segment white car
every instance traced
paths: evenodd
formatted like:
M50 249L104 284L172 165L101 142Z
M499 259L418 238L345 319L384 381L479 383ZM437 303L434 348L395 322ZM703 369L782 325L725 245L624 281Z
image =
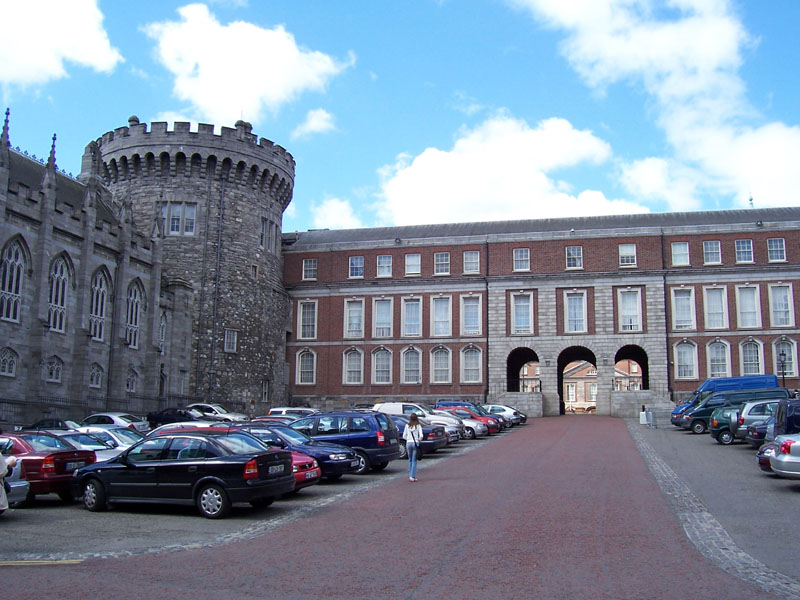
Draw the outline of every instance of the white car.
M374 404L373 410L385 413L406 416L415 413L420 417L425 419L433 424L440 425L452 425L458 428L460 437L465 437L466 433L466 429L462 420L457 416L450 414L440 414L433 411L429 406L410 402L387 402Z
M523 415L516 409L507 405L493 404L483 404L481 406L484 410L492 415L499 415L505 417L507 421L510 421L512 425L517 425L524 422Z
M76 448L83 450L90 450L94 451L96 458L96 462L106 461L119 455L123 450L122 448L114 447L91 434L77 431L62 431L55 434L59 438L63 439Z
M268 415L276 415L297 416L299 417L304 416L308 416L319 413L319 410L305 407L274 407L269 409Z
M115 448L118 448L123 451L145 437L137 431L124 427L119 427L115 425L96 426L81 426L76 428L77 431L90 434Z
M241 413L228 411L226 408L219 404L213 403L195 403L187 406L187 408L200 412L205 419L221 421L246 421L250 420L248 415Z
M150 429L149 424L145 419L123 412L105 412L101 413L95 413L82 420L79 426L106 425L115 425L132 429L144 434Z
M780 477L795 479L800 479L800 434L795 434L791 435L778 435L773 442L775 450L774 455L770 457L770 465L773 472Z

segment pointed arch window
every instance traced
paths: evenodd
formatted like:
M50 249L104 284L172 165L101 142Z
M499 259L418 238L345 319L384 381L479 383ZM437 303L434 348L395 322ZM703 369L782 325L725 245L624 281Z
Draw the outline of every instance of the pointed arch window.
M19 358L15 352L9 348L3 348L0 352L0 376L15 377L16 375L16 368Z
M163 353L166 339L167 325L167 318L166 311L162 311L160 317L158 335L158 343L159 351Z
M142 292L139 286L134 283L130 285L128 290L126 316L126 341L130 348L138 348L140 332L140 327L141 307L143 296Z
M125 388L126 392L131 393L135 393L137 388L138 378L138 373L132 368L128 370L126 380L126 384Z
M99 341L103 341L105 328L106 307L108 299L108 280L103 272L97 272L92 279L89 322L90 335L92 340Z
M24 255L19 242L13 242L3 251L0 276L0 319L7 321L20 322L20 311L23 275L25 264Z
M47 382L56 383L60 383L62 379L63 361L56 356L50 356L44 364L44 375Z
M50 276L49 307L48 317L50 330L53 331L63 333L65 329L66 306L67 302L68 270L65 260L59 257L52 265Z
M89 387L94 389L98 389L102 387L104 371L102 367L97 363L93 363L90 368L89 379Z

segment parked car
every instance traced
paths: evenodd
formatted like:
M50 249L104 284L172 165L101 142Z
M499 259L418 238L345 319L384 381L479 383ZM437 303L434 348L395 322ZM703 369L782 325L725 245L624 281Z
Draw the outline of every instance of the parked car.
M20 429L23 431L37 430L50 431L60 431L74 429L80 426L76 421L70 420L64 420L56 418L44 418L46 419L41 419L28 426L24 426Z
M159 411L149 412L146 417L151 429L154 429L162 425L171 423L198 420L202 420L203 416L200 411L186 408L174 407L170 407Z
M31 486L24 476L24 465L21 460L13 467L8 467L8 471L3 479L8 486L9 490L7 493L7 501L9 506L26 501ZM9 439L7 441L0 443L0 452L5 456L10 456L13 444ZM5 512L0 509L0 513Z
M294 418L316 414L321 412L321 410L304 407L271 407L268 412L268 416L279 416L283 415L294 416Z
M434 404L434 409L447 411L452 414L451 408L456 407L462 407L467 409L478 415L491 417L496 420L501 430L511 426L512 424L510 420L507 421L506 417L501 413L490 413L486 410L476 403L468 401L454 400L439 400Z
M509 406L497 404L483 404L479 407L491 415L499 414L511 422L512 426L521 424L523 422L521 413L516 409Z
M725 445L730 445L734 440L734 436L731 429L732 423L738 416L738 407L726 406L722 406L715 409L710 417L708 430L712 438L719 443Z
M373 410L379 411L388 414L403 415L408 416L414 412L420 417L425 419L431 423L439 425L453 425L458 428L460 438L465 438L465 427L461 419L451 414L446 414L436 413L430 406L417 403L405 402L386 402L375 404Z
M800 433L800 399L794 398L785 398L780 400L775 415L775 435L784 435Z
M774 455L769 458L772 472L780 477L794 479L800 479L800 434L793 434L791 435L780 435L775 437L774 444L775 451Z
M434 425L424 419L419 419L423 434L420 443L420 449L423 454L432 453L448 444L447 436L443 426L439 425ZM401 458L407 458L406 441L401 437L405 427L409 422L409 418L401 415L389 415L389 417L394 423L397 428L400 435L399 440L401 447Z
M388 416L377 411L361 410L346 410L318 414L300 419L292 423L291 427L318 441L326 441L349 446L355 451L359 459L357 474L367 473L370 469L381 470L387 467L390 461L398 459L401 454L398 430Z
M459 442L461 438L458 427L454 425L445 424L441 426L444 427L448 440L448 444L453 444ZM466 430L466 424L465 426L465 432Z
M672 424L679 427L683 427L683 414L690 408L698 404L715 392L735 390L778 388L778 378L774 373L765 375L755 375L715 378L707 379L697 388L691 398L680 404L672 411L670 420Z
M172 423L162 425L148 432L147 437L153 437L156 435L165 431L170 431L178 429L197 429L211 427L220 424L220 421L197 420L199 421L192 421Z
M77 431L64 431L54 434L62 439L67 441L76 448L93 451L95 454L95 461L99 462L107 460L116 456L123 451L115 447L88 433L84 433Z
M25 500L30 502L38 495L56 493L64 502L73 500L71 485L73 473L76 469L94 463L96 459L93 451L77 449L68 442L46 432L21 432L13 434L0 434L0 447L10 447L9 454L16 456L22 465L26 479L29 484L29 491Z
M269 445L304 454L313 457L319 464L322 476L329 480L339 479L343 474L356 473L360 462L356 454L350 447L325 441L315 441L303 433L285 425L251 421L240 428L247 431Z
M770 427L774 430L775 417L774 415L765 421L748 426L746 440L752 447L757 449L766 441L768 441L767 436Z
M476 420L485 424L488 429L488 434L497 433L501 432L500 422L496 416L489 416L480 414L466 406L443 406L440 410L451 413L463 419L464 418Z
M121 451L126 449L145 437L137 431L126 428L114 426L105 426L97 425L95 426L81 426L76 430L84 433L88 433L100 439L113 447L117 448Z
M242 413L232 412L228 410L220 404L212 403L194 403L187 406L187 409L193 410L200 413L203 419L209 420L226 421L248 421L250 417Z
M86 466L75 473L74 489L83 499L85 507L91 511L102 511L111 503L164 503L196 506L201 515L207 518L225 518L234 503L248 502L254 506L269 506L277 496L294 491L295 483L290 452L266 448L261 442L246 432L226 430L218 432L193 429L161 433L143 440L109 461Z
M683 414L681 427L698 434L703 433L707 430L711 413L720 406L728 406L741 407L743 403L759 400L776 400L789 397L789 392L784 388L766 388L762 389L753 389L715 392L709 395L689 409Z
M145 419L123 412L106 412L104 413L95 413L82 420L80 426L101 425L114 425L131 428L141 433L146 433L150 428L148 423Z
M277 424L282 424L286 425L296 420L301 417L298 415L290 415L270 415L255 417L250 422L268 423Z
M459 417L463 423L464 429L464 439L475 439L479 437L489 436L489 429L487 425L481 421L460 415ZM449 411L436 409L433 413L451 416L456 416Z
M745 439L748 434L748 427L765 421L771 418L777 409L778 399L772 400L760 400L745 403L737 412L736 418L731 423L731 431L736 439Z

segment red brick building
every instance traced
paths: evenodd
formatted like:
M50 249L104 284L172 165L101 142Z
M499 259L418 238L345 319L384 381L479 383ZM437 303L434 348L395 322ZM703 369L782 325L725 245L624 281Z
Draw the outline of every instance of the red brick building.
M664 404L688 393L707 377L774 372L785 377L787 387L797 386L797 338L795 288L800 280L800 208L781 208L419 226L294 233L283 236L284 284L292 300L293 316L287 341L291 401L329 407L399 398L428 402L453 397L513 404L539 416L565 412L563 376L571 362L584 361L597 369L597 413L631 417L642 407ZM616 363L631 360L641 372L641 390L617 385ZM527 385L523 366L538 362L539 387Z

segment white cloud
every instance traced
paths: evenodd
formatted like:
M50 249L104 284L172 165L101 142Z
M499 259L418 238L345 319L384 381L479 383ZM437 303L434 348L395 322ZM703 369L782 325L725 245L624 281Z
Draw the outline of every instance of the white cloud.
M24 87L44 84L50 81L68 76L66 62L106 73L112 71L116 65L124 60L118 50L111 46L107 33L103 27L103 15L99 9L96 0L29 0L3 2L2 12L2 35L0 39L0 82L4 86L15 86Z
M309 91L324 92L328 81L356 62L352 54L344 61L339 61L321 52L304 49L297 44L293 35L280 26L268 29L243 21L221 24L204 4L190 4L179 9L180 20L149 24L144 30L156 43L156 58L175 76L173 93L179 100L190 103L198 119L228 125L241 118L251 122L259 122L266 112L275 112L301 94Z
M587 131L577 130L564 119L548 119L531 128L526 122L502 113L488 119L474 129L463 129L450 151L428 148L416 157L401 155L395 164L382 168L381 200L376 209L385 222L397 225L541 218L570 215L592 215L646 212L645 208L626 201L608 200L602 193L588 190L572 195L567 184L552 178L551 173L562 168L586 164L600 164L610 159L611 151L607 143Z
M312 204L311 212L313 216L314 228L341 229L362 228L364 226L360 218L356 215L351 203L347 200L331 197L325 199L319 204Z
M672 210L684 211L699 210L702 204L698 197L697 182L699 175L693 171L687 170L681 165L663 159L650 157L623 166L621 181L626 190L634 197L649 202L666 204Z
M656 3L649 0L573 0L506 0L511 4L528 11L537 19L568 33L561 51L588 85L599 91L621 80L640 84L656 101L657 120L675 154L667 159L645 159L623 170L623 183L630 189L647 189L646 177L665 177L663 194L674 210L694 205L698 194L744 206L751 192L763 206L796 205L800 179L797 158L800 153L800 129L783 123L758 123L759 117L746 99L746 87L738 72L742 62L741 49L756 44L743 27L728 0L674 0ZM669 173L658 170L669 162ZM679 191L696 196L681 197Z
M333 115L323 109L316 109L308 111L304 122L299 125L291 134L291 139L305 138L313 134L324 133L335 130L335 125Z

